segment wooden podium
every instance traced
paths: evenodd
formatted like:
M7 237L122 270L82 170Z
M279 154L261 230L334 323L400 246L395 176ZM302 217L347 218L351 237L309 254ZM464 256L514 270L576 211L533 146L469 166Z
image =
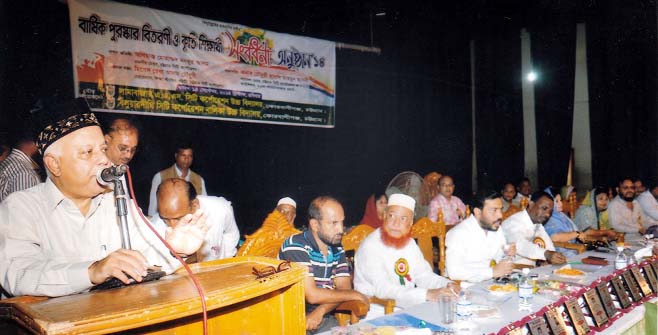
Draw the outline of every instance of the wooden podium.
M156 281L115 289L52 298L24 296L0 301L0 332L19 334L103 334L120 332L124 334L202 334L203 330L200 297L184 269L179 269L176 273ZM307 269L292 262L290 269L257 280L252 268L262 269L267 266L277 266L281 261L262 257L237 257L192 265L193 270L207 295L208 325L209 334L305 334L305 319L303 282Z

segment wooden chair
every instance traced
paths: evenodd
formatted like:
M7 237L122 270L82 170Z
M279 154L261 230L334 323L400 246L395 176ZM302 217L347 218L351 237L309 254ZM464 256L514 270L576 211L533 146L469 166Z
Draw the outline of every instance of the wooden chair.
M254 233L246 236L245 242L237 252L237 256L263 256L273 258L277 258L280 249L285 239L293 235L301 232L288 222L280 212L273 210L264 221L262 226ZM360 301L348 301L342 303L336 307L335 314L341 326L345 326L348 320L353 323L359 322L357 321L368 313L368 306Z
M525 197L522 197L520 201L521 210L525 210L528 207L529 203L529 199Z
M505 220L512 215L522 210L518 207L514 205L510 205L506 211L502 213L502 218L503 222Z
M577 196L575 192L571 192L568 197L569 198L565 200L563 204L563 209L564 213L568 215L571 219L575 219L575 214L580 204L577 200Z
M375 230L373 227L363 224L359 224L353 228L350 232L345 235L342 240L342 244L345 251L356 251L362 240L368 235Z
M445 224L442 220L442 216L439 216L440 222L434 222L426 217L420 219L412 226L411 235L416 241L424 257L432 267L436 271L445 277L445 246L446 228ZM435 240L436 242L439 256L437 261L434 260L434 252Z
M237 252L237 256L261 256L277 258L279 250L284 240L290 236L301 232L288 222L284 216L279 212L275 210L267 216L262 225L257 231L250 235L247 235L244 243Z

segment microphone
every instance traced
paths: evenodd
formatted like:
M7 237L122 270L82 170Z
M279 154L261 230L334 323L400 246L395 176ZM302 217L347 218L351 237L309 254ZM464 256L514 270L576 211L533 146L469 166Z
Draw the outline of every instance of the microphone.
M114 185L113 182L118 179L126 173L128 166L123 164L116 166L112 166L102 169L97 172L97 182L101 185L105 186Z

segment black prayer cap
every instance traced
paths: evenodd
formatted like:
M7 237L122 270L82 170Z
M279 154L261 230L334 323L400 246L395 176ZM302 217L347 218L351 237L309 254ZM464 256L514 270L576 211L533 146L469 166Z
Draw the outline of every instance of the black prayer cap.
M92 112L84 98L76 98L63 101L48 101L40 100L31 111L35 127L36 143L41 156L45 152L46 148L61 138L72 132L85 127L92 126L101 126L96 117Z

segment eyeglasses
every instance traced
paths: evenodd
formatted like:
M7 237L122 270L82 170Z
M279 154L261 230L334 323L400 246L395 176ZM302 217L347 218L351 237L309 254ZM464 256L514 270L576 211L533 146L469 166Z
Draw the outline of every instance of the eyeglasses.
M123 154L128 154L133 155L137 152L138 148L139 147L129 147L121 145L117 146L118 151L119 151Z
M259 269L252 267L252 274L256 275L256 280L263 279L270 279L266 278L280 272L290 269L290 262L291 261L287 260L280 263L276 268L273 266L266 266Z

